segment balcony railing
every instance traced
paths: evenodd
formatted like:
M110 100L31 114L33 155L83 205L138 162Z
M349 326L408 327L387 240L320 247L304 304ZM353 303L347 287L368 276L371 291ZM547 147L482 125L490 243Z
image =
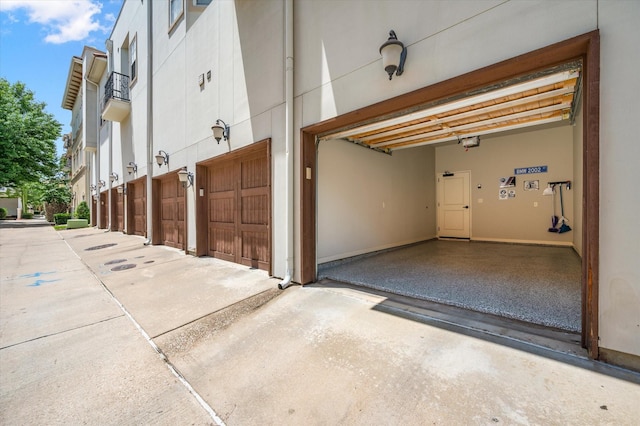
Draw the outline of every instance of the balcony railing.
M126 119L129 114L131 109L129 89L129 77L125 75L116 72L112 72L109 77L105 85L105 92L102 104L102 110L101 119L110 121L121 122Z
M105 85L105 93L103 103L103 110L111 99L115 99L128 102L130 101L129 94L129 77L125 75L116 72L112 72L107 81Z

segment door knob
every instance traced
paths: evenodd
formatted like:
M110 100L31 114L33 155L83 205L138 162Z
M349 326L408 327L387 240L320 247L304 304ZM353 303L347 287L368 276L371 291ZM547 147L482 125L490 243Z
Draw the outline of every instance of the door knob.
M470 208L468 207L470 206L466 205L464 206L463 207L463 208L468 209Z

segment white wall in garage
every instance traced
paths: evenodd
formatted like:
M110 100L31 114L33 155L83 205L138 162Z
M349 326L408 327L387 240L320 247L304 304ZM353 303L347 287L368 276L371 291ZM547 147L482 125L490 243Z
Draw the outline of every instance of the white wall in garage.
M551 222L553 197L541 195L548 181L576 181L573 171L573 127L567 124L561 127L524 131L501 136L483 136L479 147L471 148L467 151L459 144L450 144L436 148L436 173L470 170L471 174L471 215L472 239L481 240L566 245L572 245L575 234L581 233L581 229L575 229L574 216L574 191L563 188L564 207L565 213L573 230L562 234L548 232ZM516 183L515 198L499 200L499 178L516 176ZM514 168L548 166L548 173L514 175ZM524 191L524 180L538 180L540 189L536 191ZM559 189L556 188L556 215L560 216Z
M405 244L421 241L435 237L435 190L434 147L424 147L398 151L391 156L360 147L343 139L320 142L318 157L318 262L320 263Z

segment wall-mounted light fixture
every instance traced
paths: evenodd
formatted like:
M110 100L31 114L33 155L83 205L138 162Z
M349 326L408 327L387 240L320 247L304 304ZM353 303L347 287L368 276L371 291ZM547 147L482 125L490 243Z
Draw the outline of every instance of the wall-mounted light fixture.
M229 126L221 119L217 119L216 124L212 127L213 135L219 145L220 140L224 138L225 141L228 141L230 132Z
M403 73L407 52L407 50L402 42L398 41L395 31L391 30L389 33L389 39L380 47L379 51L382 56L384 69L389 76L389 80L391 80L394 73L399 76Z
M90 190L93 192L95 192L97 190L97 186L95 184L91 184L90 186Z
M121 185L117 187L117 190L118 194L123 194L125 191L125 189L123 185Z
M99 180L98 183L98 188L102 188L102 187L106 186L106 184L104 180Z
M129 162L127 166L126 167L128 174L130 175L137 172L137 164L136 164L133 162Z
M117 182L119 179L119 177L117 173L113 172L110 175L110 180L113 184L113 182Z
M194 177L192 172L187 171L187 167L184 167L177 173L178 175L179 180L182 184L183 188L187 188L193 185L193 179Z
M159 153L155 156L156 162L160 168L163 164L168 166L169 160L169 154L162 150L159 150Z

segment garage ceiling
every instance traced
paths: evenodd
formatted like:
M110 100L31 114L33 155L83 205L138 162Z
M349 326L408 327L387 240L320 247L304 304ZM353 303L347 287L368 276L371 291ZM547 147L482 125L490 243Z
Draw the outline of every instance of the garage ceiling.
M565 120L573 120L575 109L580 97L579 93L581 70L581 62L575 62L539 72L443 100L437 103L426 105L399 113L391 117L383 117L376 121L365 123L319 136L318 140L344 139L369 148L388 153L396 150L451 141Z

